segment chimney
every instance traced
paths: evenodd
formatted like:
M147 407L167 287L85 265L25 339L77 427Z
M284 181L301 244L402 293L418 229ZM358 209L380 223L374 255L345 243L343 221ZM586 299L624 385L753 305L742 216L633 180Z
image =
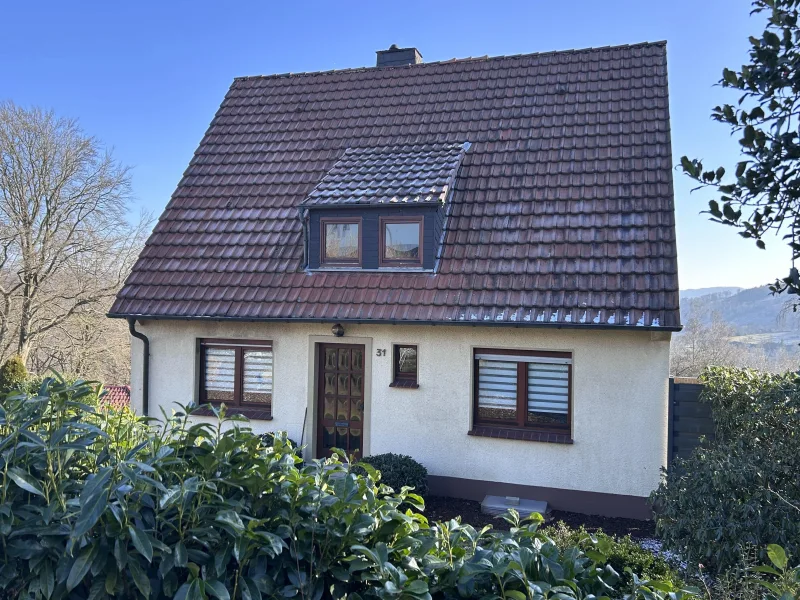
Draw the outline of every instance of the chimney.
M387 50L377 51L377 67L398 66L402 66L423 63L422 56L416 48L398 48L395 43Z

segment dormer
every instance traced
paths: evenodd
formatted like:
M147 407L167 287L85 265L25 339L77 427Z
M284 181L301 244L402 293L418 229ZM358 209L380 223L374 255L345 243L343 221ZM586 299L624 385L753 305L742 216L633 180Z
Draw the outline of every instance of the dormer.
M307 269L314 270L434 271L444 231L448 205L457 173L470 144L450 142L365 148L348 148L309 194L300 207L306 242Z

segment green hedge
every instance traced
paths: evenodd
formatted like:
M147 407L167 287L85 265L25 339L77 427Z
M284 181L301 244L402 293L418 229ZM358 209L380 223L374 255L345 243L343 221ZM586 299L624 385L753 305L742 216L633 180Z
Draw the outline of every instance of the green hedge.
M391 453L386 453L366 457L361 460L360 464L367 463L380 472L380 482L392 488L395 492L399 491L404 487L411 487L415 493L423 497L427 495L428 489L427 479L428 475L427 469L421 464L410 456Z
M630 573L625 573L626 569L648 579L668 581L676 585L681 584L681 578L678 572L663 558L641 547L637 541L633 540L630 536L618 537L606 534L601 530L591 533L587 532L583 526L576 529L569 528L563 521L544 528L542 532L555 541L559 547L577 546L585 550L591 550L598 546L602 548L608 559L608 563L625 578L631 579Z
M105 597L187 600L265 600L269 598L429 599L434 598L592 598L598 596L662 599L673 586L634 579L629 585L609 563L601 548L560 547L538 530L539 522L517 523L507 532L480 531L455 521L430 526L423 515L400 506L422 507L422 498L410 493L387 494L388 487L376 485L374 468L365 463L366 477L353 472L343 455L302 465L291 446L277 435L269 447L241 419L222 416L219 423L194 423L181 411L163 424L146 421L127 412L98 411L81 400L96 395L97 384L45 380L37 395L0 396L0 597L41 600L98 600ZM681 591L671 598L691 597Z
M760 549L759 560L766 561L766 544L780 544L794 556L800 552L800 423L800 378L796 374L776 375L748 370L715 367L705 371L701 378L705 386L701 399L711 404L715 423L716 440L699 448L687 459L676 459L651 499L656 513L658 531L667 548L681 553L692 566L700 563L713 572L720 572L737 566L752 548Z

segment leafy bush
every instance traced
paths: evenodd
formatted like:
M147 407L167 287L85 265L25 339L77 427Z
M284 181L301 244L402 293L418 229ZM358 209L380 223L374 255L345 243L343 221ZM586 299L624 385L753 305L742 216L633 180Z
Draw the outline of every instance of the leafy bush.
M800 471L800 377L794 374L774 375L747 370L717 367L708 369L703 376L705 387L702 398L711 403L715 420L716 440L699 448L687 460L676 459L657 490L652 495L659 533L666 547L682 554L691 564L704 563L713 574L739 565L742 557L751 547L761 548L759 560L766 561L766 544L779 543L794 555L800 551L800 479L797 475Z
M781 600L789 598L800 598L800 562L793 568L789 562L789 558L782 546L775 544L770 544L767 548L767 552L771 565L761 565L752 570L768 576L756 579L762 587L768 591L764 600Z
M28 378L28 372L26 367L20 356L14 355L6 360L0 367L0 390L8 390L16 388L25 383Z
M539 531L537 520L521 526L514 518L508 532L480 531L454 521L430 527L423 515L397 509L404 503L421 507L421 497L406 492L390 495L388 486L376 486L374 467L364 463L365 477L353 473L342 454L326 461L312 461L300 468L300 460L279 435L269 447L238 418L221 417L219 423L192 423L183 411L158 424L123 413L96 410L80 400L96 395L96 384L46 380L36 397L17 394L0 397L0 596L38 600L87 599L262 600L268 598L418 599L472 597L520 599L552 597L581 599L601 596L660 599L674 586L632 578L630 586L623 582L598 547L592 551L558 546ZM670 598L693 597L681 590Z
M792 600L800 598L800 565L790 567L789 559L782 547L778 545L768 545L766 550L770 564L758 564L758 549L754 548L744 554L738 566L710 580L699 580L700 585L704 587L707 600Z
M649 579L669 581L676 585L681 582L681 578L665 559L643 548L628 535L622 538L606 534L600 530L590 534L583 526L576 529L569 528L564 522L559 522L543 529L543 533L553 540L560 547L578 546L585 551L593 550L596 546L602 549L610 565L628 581L632 581L629 574L624 572L627 567L632 572Z
M389 486L395 491L399 491L405 486L413 488L415 493L424 497L428 490L427 482L428 474L427 469L421 464L409 456L391 453L387 453L365 457L361 460L360 464L367 463L380 472L382 483Z
M280 431L278 432L267 432L260 435L263 444L267 446L275 446L276 435L285 444L288 442L294 450L300 448L299 444L294 440L288 436L287 432Z

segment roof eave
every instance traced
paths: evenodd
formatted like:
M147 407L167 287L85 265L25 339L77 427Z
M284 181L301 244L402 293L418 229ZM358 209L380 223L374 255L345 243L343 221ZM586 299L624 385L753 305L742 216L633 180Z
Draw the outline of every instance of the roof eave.
M583 330L645 331L678 332L683 329L683 325L675 326L592 324L568 323L564 322L529 322L460 320L454 321L371 319L335 318L299 318L239 317L211 316L181 316L142 314L108 313L106 317L145 320L204 321L263 322L286 323L340 323L394 325L442 325L526 328L574 329Z

